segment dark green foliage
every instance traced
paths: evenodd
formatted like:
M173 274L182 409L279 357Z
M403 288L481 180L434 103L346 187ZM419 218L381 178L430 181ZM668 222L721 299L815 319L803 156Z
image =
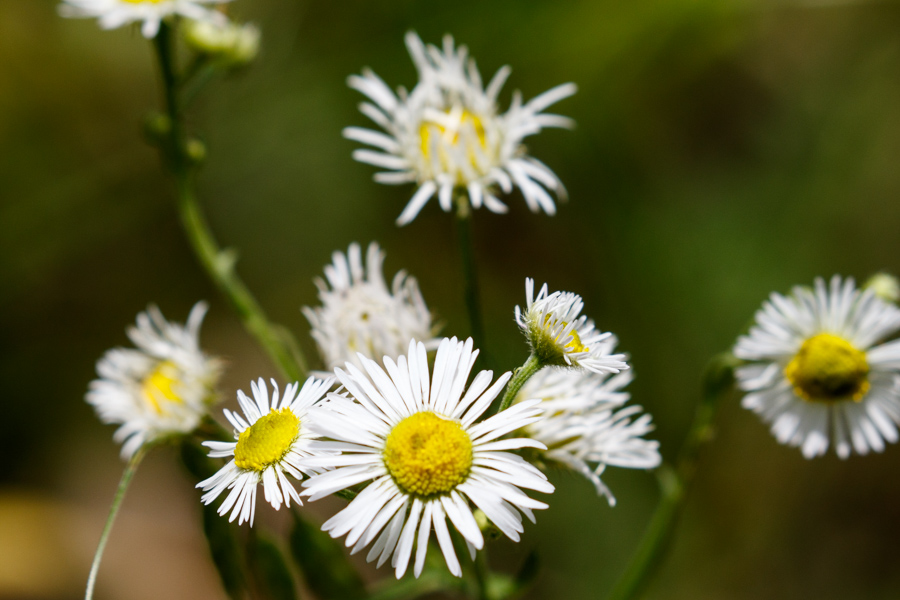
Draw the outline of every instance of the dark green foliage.
M365 591L363 584L356 571L349 562L341 547L340 542L333 539L318 527L311 524L294 512L294 526L290 536L290 548L294 559L301 569L308 587L322 600L352 600L365 598Z

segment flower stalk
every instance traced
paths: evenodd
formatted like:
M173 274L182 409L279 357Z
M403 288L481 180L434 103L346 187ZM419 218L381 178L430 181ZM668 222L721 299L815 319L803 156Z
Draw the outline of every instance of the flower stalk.
M467 196L461 195L456 198L456 213L457 231L464 282L464 299L469 321L471 337L476 340L483 353L485 346L483 320L479 298L479 290L476 264L474 254L474 243L472 235L472 210Z
M246 329L267 353L284 377L293 381L302 381L307 371L305 358L297 343L287 330L269 321L261 306L234 270L235 252L219 248L200 206L195 191L195 173L199 150L187 137L179 88L188 83L179 79L176 68L174 33L173 25L163 22L154 42L160 68L168 127L161 142L165 163L175 180L179 217L193 251L207 274L235 311Z
M498 412L506 409L510 406L523 385L536 373L545 365L534 352L532 353L521 367L515 370L514 374L507 386L499 407Z
M713 438L714 430L713 422L721 399L733 389L734 369L740 362L728 352L714 358L708 365L704 379L703 395L696 411L693 423L679 453L675 467L663 465L658 472L661 499L641 542L629 565L609 595L608 600L632 600L640 597L647 588L664 561L684 506L688 490L697 471L700 449Z
M141 461L149 449L149 446L145 444L139 448L129 461L122 475L94 556L88 578L85 595L85 600L92 600L96 581L103 554L120 507L124 499L126 492Z

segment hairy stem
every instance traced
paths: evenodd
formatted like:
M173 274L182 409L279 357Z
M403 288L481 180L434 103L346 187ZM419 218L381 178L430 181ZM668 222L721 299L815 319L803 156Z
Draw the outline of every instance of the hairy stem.
M235 252L219 248L198 202L195 190L195 169L196 157L191 156L184 120L183 107L179 95L179 79L176 69L174 34L171 24L163 23L154 41L159 62L165 102L165 109L169 124L162 146L165 163L175 180L179 216L191 246L204 270L238 315L247 331L254 337L276 365L283 376L290 380L303 380L307 370L305 358L296 342L287 330L269 321L262 308L234 270Z
M632 600L640 597L662 565L683 509L688 489L696 474L700 450L713 436L713 423L720 399L733 388L733 371L738 361L730 354L723 354L713 359L707 368L704 380L703 396L697 408L692 426L679 453L675 467L665 465L659 469L658 477L661 493L661 499L641 542L631 562L609 596L609 600Z
M129 461L121 477L117 491L112 504L94 556L88 578L85 595L85 600L92 600L96 579L103 554L117 515L131 481L140 463L149 448L143 444Z
M509 407L523 385L536 373L544 366L536 355L533 352L528 358L522 367L517 368L507 387L497 412L502 411Z

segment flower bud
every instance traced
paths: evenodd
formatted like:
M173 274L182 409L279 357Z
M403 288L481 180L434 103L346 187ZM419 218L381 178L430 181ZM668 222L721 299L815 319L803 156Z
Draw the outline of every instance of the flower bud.
M203 21L189 21L184 30L184 35L186 43L197 52L208 55L212 58L232 66L239 66L247 64L253 61L258 53L260 38L260 30L252 24L239 25L231 22L219 23Z
M870 277L863 287L866 289L871 289L877 297L887 302L896 303L900 297L900 283L896 277L890 274L883 272L879 272Z

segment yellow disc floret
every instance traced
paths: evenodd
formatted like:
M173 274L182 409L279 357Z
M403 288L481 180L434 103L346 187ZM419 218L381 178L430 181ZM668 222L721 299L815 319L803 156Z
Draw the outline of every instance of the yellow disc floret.
M480 118L466 110L463 109L456 127L448 128L441 124L429 121L423 122L419 129L420 139L420 148L426 162L430 164L432 160L431 154L433 148L432 135L439 136L436 146L438 154L437 158L443 169L448 169L451 162L447 146L454 147L460 143L460 132L469 129L474 130L478 142L479 150L483 152L487 149L485 128ZM464 148L471 167L477 171L479 162L476 155L476 148L470 143ZM465 183L460 180L459 184Z
M430 412L419 412L403 420L394 427L387 438L383 454L384 463L394 480L405 493L422 497L449 493L467 479L472 466L473 454L472 442L468 434L457 421L447 419Z
M235 465L241 469L257 471L263 471L271 465L280 462L288 452L299 434L301 420L287 407L280 410L273 409L240 434L235 451Z
M870 386L868 379L869 367L865 354L843 338L829 333L820 333L806 340L785 368L784 372L797 395L808 401L829 402L844 400L860 401L868 391Z
M142 395L157 414L165 414L165 403L173 403L180 404L184 402L172 388L179 384L177 366L171 361L162 361L145 377L141 384Z
M589 348L583 345L576 328L573 327L571 332L572 340L563 347L566 352L588 352ZM545 318L544 323L546 329L551 319L551 315L547 315ZM563 330L568 326L567 322L561 320L562 330ZM562 337L562 333L554 339L554 342L559 342L559 338Z

